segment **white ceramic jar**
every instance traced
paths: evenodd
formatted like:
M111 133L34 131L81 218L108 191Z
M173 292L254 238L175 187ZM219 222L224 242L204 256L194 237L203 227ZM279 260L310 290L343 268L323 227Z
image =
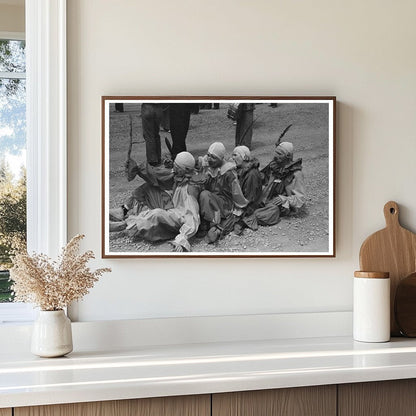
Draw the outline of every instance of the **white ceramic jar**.
M386 342L390 340L390 282L389 273L385 272L371 272L355 271L354 276L353 313L353 337L356 341L367 342Z

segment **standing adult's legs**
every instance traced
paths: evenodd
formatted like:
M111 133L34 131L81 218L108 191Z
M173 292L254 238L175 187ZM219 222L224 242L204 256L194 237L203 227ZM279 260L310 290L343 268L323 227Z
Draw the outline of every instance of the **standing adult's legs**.
M237 121L235 140L235 145L240 146L244 145L251 149L253 129L253 120L254 104L240 104L241 108L239 111L240 115Z
M172 151L173 153L173 158L175 158L177 154L183 151L186 151L186 137L189 129L190 117L191 109L189 105L181 103L182 104L170 104L169 110L170 120L170 127L173 145Z
M161 144L159 132L162 115L162 104L146 104L141 105L141 111L143 134L146 146L146 157L149 164L154 166L161 164Z
M169 105L167 105L163 107L162 112L162 116L161 125L162 129L166 132L169 132L170 130L170 124L169 109Z

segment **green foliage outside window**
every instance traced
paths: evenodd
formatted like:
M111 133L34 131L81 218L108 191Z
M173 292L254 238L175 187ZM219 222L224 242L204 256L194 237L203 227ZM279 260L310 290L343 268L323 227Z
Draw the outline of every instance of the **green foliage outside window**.
M13 296L12 292L10 288L9 271L7 270L0 270L0 303L2 303L9 302L13 300Z
M0 256L0 302L7 302L11 300L10 282L8 280L8 270L11 266L11 257L13 254L13 250L25 244L26 240L26 175L24 169L19 180L15 182L6 162L2 161L0 164Z

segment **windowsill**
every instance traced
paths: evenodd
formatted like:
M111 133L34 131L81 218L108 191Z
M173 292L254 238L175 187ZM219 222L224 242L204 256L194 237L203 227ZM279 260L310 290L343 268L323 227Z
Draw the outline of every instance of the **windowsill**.
M0 325L17 325L28 324L34 320L37 312L33 309L32 305L23 303L12 303L0 303Z

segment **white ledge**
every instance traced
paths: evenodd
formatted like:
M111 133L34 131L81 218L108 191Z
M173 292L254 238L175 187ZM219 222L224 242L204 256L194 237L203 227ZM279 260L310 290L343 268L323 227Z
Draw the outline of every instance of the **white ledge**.
M368 344L355 342L349 337L332 337L301 339L221 342L177 345L151 346L147 345L119 350L79 351L72 353L66 358L54 359L42 359L21 353L14 355L10 353L0 355L0 407L14 407L36 405L183 395L306 386L412 378L416 377L416 340L397 338L388 343Z

